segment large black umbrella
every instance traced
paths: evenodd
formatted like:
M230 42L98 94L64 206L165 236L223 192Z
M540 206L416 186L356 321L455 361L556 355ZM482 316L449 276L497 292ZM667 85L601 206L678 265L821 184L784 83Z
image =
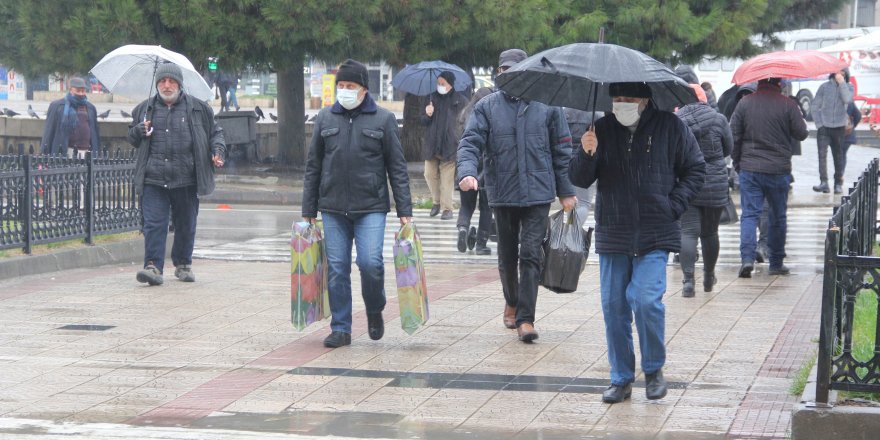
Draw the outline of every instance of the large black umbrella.
M668 110L698 101L692 89L670 69L658 61L638 51L613 44L593 43L576 43L546 50L527 58L496 78L496 85L511 95L552 105L591 111L610 111L612 107L608 88L611 83L626 82L645 82L651 89L653 102L659 109Z

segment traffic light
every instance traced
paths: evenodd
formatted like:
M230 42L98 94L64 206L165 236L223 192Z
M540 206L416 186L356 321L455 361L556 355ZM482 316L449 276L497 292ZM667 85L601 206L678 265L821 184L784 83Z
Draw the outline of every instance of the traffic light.
M208 57L208 70L213 72L218 70L218 66L217 57Z

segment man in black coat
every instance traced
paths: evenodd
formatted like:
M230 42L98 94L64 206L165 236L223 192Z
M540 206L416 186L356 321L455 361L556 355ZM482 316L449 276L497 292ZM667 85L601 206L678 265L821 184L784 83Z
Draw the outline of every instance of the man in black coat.
M163 273L169 218L171 212L175 234L171 254L177 279L186 282L195 282L195 277L191 268L200 196L210 194L214 188L214 167L222 167L226 149L222 129L215 123L213 111L206 103L182 91L183 77L179 66L170 62L157 66L155 77L157 95L142 102L132 111L133 120L126 139L138 150L134 180L136 192L140 195L143 214L143 231L145 242L144 268L137 273L137 281L153 286L164 284Z
M324 339L324 347L337 348L351 343L352 323L351 261L353 242L357 250L357 263L361 277L361 288L367 316L369 338L379 341L384 335L383 311L386 304L384 273L383 246L386 217L391 208L387 180L391 185L401 226L412 221L412 207L406 161L399 138L397 122L393 113L378 106L368 91L368 72L365 64L349 59L341 64L336 75L336 104L321 110L314 123L314 132L309 146L303 190L302 217L313 224L321 212L325 232L324 237L328 263L328 285L331 314L331 334Z
M422 123L427 126L423 148L423 159L425 163L424 175L433 199L433 204L430 216L435 216L442 211L441 220L453 219L453 205L452 194L454 190L455 166L456 152L461 131L458 122L458 116L469 101L454 89L455 77L451 71L442 71L437 79L437 91L431 93L429 102L422 117Z
M46 154L63 155L67 157L85 158L85 153L91 151L94 156L99 152L100 134L97 119L97 112L95 106L88 101L86 93L87 87L85 80L78 77L72 77L69 82L69 93L63 98L52 102L47 112L47 117L41 142L41 153Z
M654 109L650 103L651 89L644 83L611 83L612 114L599 120L582 138L582 149L573 155L570 166L570 176L574 185L587 188L597 182L596 213L596 251L599 255L601 296L611 370L611 386L602 394L605 403L618 403L630 397L635 376L635 359L632 334L633 315L639 335L642 368L646 379L646 395L648 399L660 399L666 395L667 387L662 372L666 357L665 340L665 307L662 302L666 287L666 268L669 252L679 252L681 239L679 219L704 183L705 163L696 140L687 126L672 113Z
M731 126L734 144L731 156L734 167L739 174L742 215L740 221L740 251L742 264L738 276L750 279L756 257L756 229L766 199L769 209L769 221L768 242L770 275L786 275L790 273L789 268L783 265L787 225L786 213L792 166L791 159L794 141L803 141L808 135L806 123L796 102L781 94L781 80L776 77L759 81L757 91L743 98L737 105L731 119Z

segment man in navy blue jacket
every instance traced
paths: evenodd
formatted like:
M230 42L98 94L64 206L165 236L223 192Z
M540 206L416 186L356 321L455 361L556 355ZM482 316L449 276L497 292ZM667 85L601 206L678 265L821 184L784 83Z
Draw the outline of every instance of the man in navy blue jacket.
M613 104L612 114L601 119L582 136L582 150L573 154L569 173L574 184L585 188L597 182L596 212L596 248L600 262L600 283L612 384L602 395L605 403L618 403L631 396L631 383L635 380L635 359L632 334L633 315L639 336L642 369L645 374L647 399L661 399L668 390L661 370L665 362L665 305L661 302L666 289L666 267L669 252L679 252L681 237L679 219L704 183L705 165L698 143L686 125L672 113L655 109L650 103L651 90L645 83L615 83L609 86Z
M550 204L558 197L565 210L570 211L576 204L575 190L568 177L568 165L571 155L571 136L561 108L548 106L537 102L528 102L499 91L482 98L475 106L459 144L457 162L459 185L462 191L478 190L478 162L483 161L483 177L490 206L494 209L497 229L499 271L506 303L503 320L505 327L517 328L519 340L528 343L539 337L534 327L536 301L543 260L541 245L547 229ZM500 55L499 65L505 69L527 57L524 51L517 49L509 49Z

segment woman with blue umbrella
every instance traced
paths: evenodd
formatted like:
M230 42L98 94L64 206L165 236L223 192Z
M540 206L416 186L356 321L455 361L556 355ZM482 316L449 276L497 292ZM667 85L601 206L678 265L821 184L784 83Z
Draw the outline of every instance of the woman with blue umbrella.
M430 215L435 216L442 210L441 220L453 219L453 198L456 154L461 131L457 122L458 116L468 101L463 95L454 91L456 79L452 71L442 71L436 79L436 90L431 93L429 102L422 116L422 123L427 126L422 155L425 162L425 177L434 202Z

